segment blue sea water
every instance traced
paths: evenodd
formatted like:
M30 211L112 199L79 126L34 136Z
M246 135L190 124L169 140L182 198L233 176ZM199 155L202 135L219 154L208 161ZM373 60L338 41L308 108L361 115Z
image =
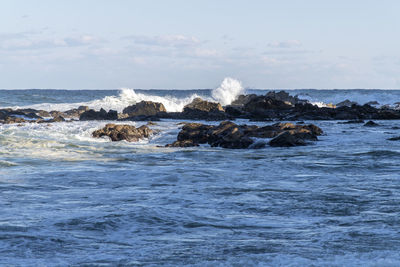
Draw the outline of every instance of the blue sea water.
M161 133L137 143L119 142L91 138L91 132L104 126L106 121L64 122L49 124L13 124L0 126L0 265L7 266L286 266L400 266L400 141L388 141L387 138L400 135L400 121L376 121L380 127L364 127L360 124L339 124L335 121L306 121L320 126L326 132L313 145L302 147L234 150L204 146L193 148L169 148L159 147L176 140L180 121L164 120L151 127ZM0 107L32 107L50 110L65 110L84 104L97 109L101 107L118 110L143 99L163 101L168 110L178 110L195 97L212 98L211 90L124 90L0 90ZM363 103L376 100L381 104L393 104L400 99L400 90L292 90L290 94L298 94L314 102L335 103L348 99ZM236 123L263 125L268 123L240 120ZM267 90L248 90L249 93L265 94ZM127 122L138 127L146 122Z

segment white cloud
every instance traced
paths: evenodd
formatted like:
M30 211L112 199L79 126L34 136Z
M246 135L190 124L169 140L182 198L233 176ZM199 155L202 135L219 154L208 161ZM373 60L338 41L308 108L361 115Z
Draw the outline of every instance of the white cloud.
M134 36L128 36L123 38L133 40L135 44L145 45L152 46L160 46L179 47L192 46L197 45L201 42L196 38L191 36L179 35L168 35L154 36L132 35Z
M291 48L298 47L302 46L302 43L298 40L288 40L284 41L275 41L268 44L268 47L281 48Z

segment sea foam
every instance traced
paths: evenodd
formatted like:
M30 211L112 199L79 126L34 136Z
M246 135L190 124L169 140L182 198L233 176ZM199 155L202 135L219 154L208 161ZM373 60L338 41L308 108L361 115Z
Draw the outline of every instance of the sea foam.
M121 88L118 95L110 96L106 96L102 98L86 102L72 103L61 103L55 104L51 103L43 103L29 106L30 108L41 109L49 111L53 110L64 111L82 106L87 106L92 109L99 110L102 108L106 110L114 109L121 113L125 107L135 104L141 101L148 101L159 102L163 104L168 112L179 112L183 111L184 106L192 102L195 98L200 97L200 95L194 93L192 95L184 97L177 97L169 95L165 96L160 96L142 93L137 93L134 89L126 88ZM241 82L232 78L225 78L219 87L212 90L211 95L213 97L207 97L201 96L205 100L214 102L218 102L222 105L228 105L240 95L244 92ZM13 108L26 108L18 106Z

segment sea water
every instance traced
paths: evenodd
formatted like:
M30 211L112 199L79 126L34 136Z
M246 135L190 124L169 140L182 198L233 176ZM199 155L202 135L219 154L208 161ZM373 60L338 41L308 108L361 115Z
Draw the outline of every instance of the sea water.
M305 121L323 128L324 134L312 145L292 148L234 149L212 148L207 145L191 148L166 148L162 146L176 140L181 121L163 120L150 128L160 131L156 135L136 143L112 142L108 138L96 139L91 137L91 132L110 122L103 121L83 121L40 124L35 123L0 125L0 265L4 266L159 266L400 266L400 143L386 139L400 134L400 121L376 121L380 127L364 127L360 124L339 124L335 121ZM142 100L160 101L171 111L179 111L196 97L212 100L229 97L243 92L264 94L270 90L244 90L240 84L230 83L228 91L202 90L0 90L0 107L29 107L48 110L65 110L83 105L96 109L104 108L118 110ZM312 102L335 103L348 99L363 103L375 100L382 104L393 104L400 100L400 90L290 90L290 94L305 97ZM238 120L238 124L253 124L261 126L269 123ZM139 127L147 122L123 122Z

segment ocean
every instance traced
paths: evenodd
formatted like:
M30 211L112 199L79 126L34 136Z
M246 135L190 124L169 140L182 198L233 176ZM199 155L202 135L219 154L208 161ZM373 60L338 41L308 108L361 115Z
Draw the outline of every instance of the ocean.
M289 148L271 147L239 150L210 147L206 145L190 148L167 148L163 146L176 140L181 121L165 119L150 127L160 132L148 140L132 143L91 138L91 133L109 123L105 121L81 121L52 123L0 124L0 265L5 266L298 266L400 266L400 141L387 141L388 137L400 136L400 120L376 121L380 127L364 127L360 124L340 124L336 121L305 121L321 127L325 132L313 145ZM0 90L0 108L29 108L64 111L84 104L95 109L120 110L141 100L161 101L168 111L179 111L196 97L212 100L222 97L213 90L33 90ZM287 91L319 105L338 102L348 99L362 104L377 100L380 105L396 105L400 100L400 90L325 90L304 89ZM252 124L261 126L272 123L237 120L237 124ZM266 94L269 90L247 89L245 93ZM148 122L123 122L140 127ZM229 98L238 91L234 90L221 95Z

